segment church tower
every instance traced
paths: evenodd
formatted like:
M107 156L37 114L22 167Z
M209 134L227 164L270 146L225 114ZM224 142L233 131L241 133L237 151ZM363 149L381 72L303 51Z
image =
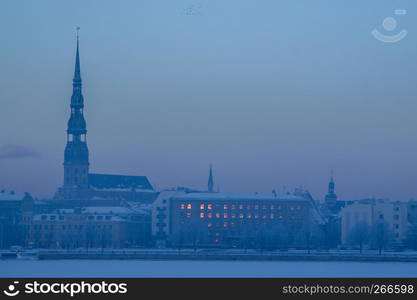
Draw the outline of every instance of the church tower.
M73 80L73 89L70 106L71 114L68 121L67 134L67 142L64 154L64 189L71 188L84 189L88 188L89 155L86 139L87 130L86 127L86 122L83 115L84 103L82 92L82 83L80 71L79 44L78 32L77 34L77 40L75 64L75 68Z
M328 185L328 192L326 196L325 197L325 204L328 206L336 206L337 196L335 193L335 184L333 176L333 172L332 172L329 184Z

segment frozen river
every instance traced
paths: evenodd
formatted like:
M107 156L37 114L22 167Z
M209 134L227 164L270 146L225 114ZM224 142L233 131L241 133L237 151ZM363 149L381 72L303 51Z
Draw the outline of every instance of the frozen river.
M375 262L371 263L355 262L310 262L276 261L271 262L263 261L155 261L133 260L0 260L0 277L417 277L417 263L389 262Z

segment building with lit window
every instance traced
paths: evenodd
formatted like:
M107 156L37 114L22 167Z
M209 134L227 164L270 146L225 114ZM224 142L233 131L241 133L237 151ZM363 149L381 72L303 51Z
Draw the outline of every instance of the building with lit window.
M318 228L323 222L312 200L300 195L281 194L233 193L188 193L184 191L172 191L165 194L161 193L154 205L154 213L155 221L153 227L154 236L166 236L169 243L174 246L215 247L261 247L263 243L278 244L285 246L301 244L307 233L312 234L313 228Z

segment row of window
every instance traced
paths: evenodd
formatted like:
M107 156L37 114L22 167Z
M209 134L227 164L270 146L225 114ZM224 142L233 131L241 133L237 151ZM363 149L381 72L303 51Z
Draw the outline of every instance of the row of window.
M250 218L259 219L257 218L268 219L266 218L272 219L276 218L279 219L283 219L283 215L275 215L274 213L266 214L265 214L261 216L257 214L246 214L246 217L243 213L237 214L233 213L229 215L228 213L224 213L222 214L218 212L214 213L206 213L202 212L198 215L201 219L206 218L222 218L226 219L231 218L238 218L242 219L245 218L252 219ZM185 215L190 218L192 216L191 212L189 212Z
M78 230L82 230L84 226L82 225L72 224L74 225L69 224L67 225L62 225L60 228L63 230L73 230L71 229ZM43 230L41 229L48 230L52 230L60 226L50 225L34 225L33 228L35 230ZM88 228L94 229L98 228L99 229L112 229L112 225L99 225L95 226L91 226Z
M54 215L42 215L41 218L41 220L46 221L44 220L49 220L53 221L58 219L59 220L63 220L66 218L62 215L58 215L60 216ZM104 216L100 215L96 216L90 216L92 215L88 216L88 220L95 220L93 219L100 220L111 220L112 217L110 216ZM67 217L67 220L83 220L83 217L79 216L81 217Z
M275 210L281 210L283 206L277 205L258 205L258 204L251 206L252 205L234 204L230 205L226 204L221 205L219 204L214 205L212 204L200 204L199 206L200 210L212 210L213 208L226 210L230 209L234 210L239 209L239 210L248 209L246 210L253 209L257 210L261 209L266 210L266 209ZM189 203L188 204L184 203L180 203L180 209L183 210L189 210L193 209L193 204ZM303 208L299 205L295 206L289 206L288 209L291 210L300 210Z

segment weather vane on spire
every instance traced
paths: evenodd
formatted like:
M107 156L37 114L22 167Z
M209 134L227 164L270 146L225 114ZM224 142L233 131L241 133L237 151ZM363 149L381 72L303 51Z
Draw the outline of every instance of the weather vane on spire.
M76 28L76 33L78 39L80 27L78 25Z

